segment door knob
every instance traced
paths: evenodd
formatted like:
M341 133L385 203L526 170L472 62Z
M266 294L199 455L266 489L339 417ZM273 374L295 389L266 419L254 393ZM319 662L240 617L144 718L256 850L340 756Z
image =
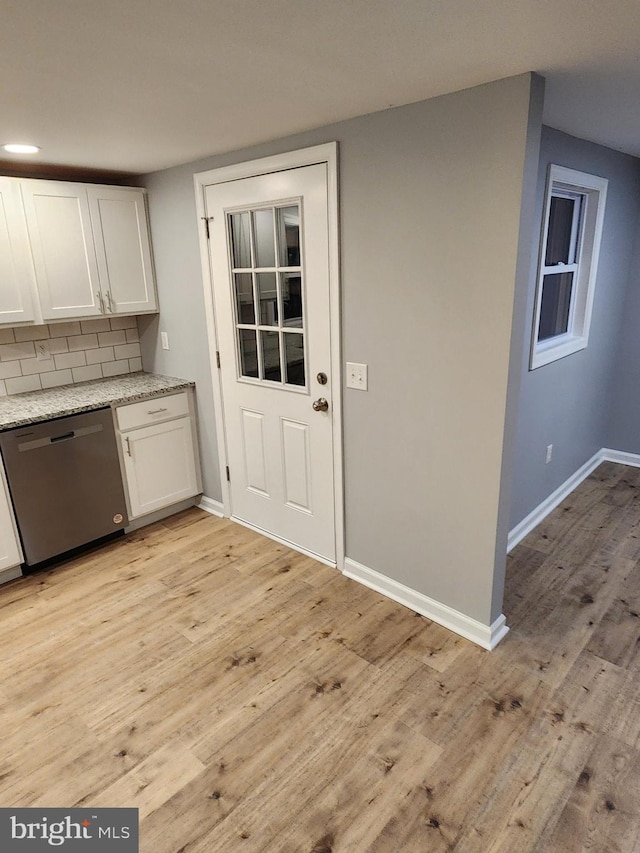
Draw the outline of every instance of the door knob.
M313 402L312 406L315 412L324 412L328 411L329 406L328 402L325 398L321 397Z

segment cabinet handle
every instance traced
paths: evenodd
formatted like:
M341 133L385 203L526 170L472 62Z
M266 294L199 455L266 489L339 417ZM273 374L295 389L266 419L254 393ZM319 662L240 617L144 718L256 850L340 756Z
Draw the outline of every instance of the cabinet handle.
M168 409L166 408L157 408L159 409L152 410L148 410L147 414L150 415L162 413L168 411Z
M106 292L106 298L108 305L108 309L110 313L114 313L113 300L109 289Z
M102 294L101 291L97 291L96 294L100 304L100 309L101 313L105 314L105 308L104 299Z
M127 447L127 455L132 456L130 440L131 439L127 436L125 439Z

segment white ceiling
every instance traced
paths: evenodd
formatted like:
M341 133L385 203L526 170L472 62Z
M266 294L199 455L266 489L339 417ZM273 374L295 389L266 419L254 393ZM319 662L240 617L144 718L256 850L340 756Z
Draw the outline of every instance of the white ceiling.
M3 0L0 10L0 141L32 141L43 147L37 159L43 163L144 173L396 105L413 102L530 70L539 72L548 80L544 123L640 157L640 2L636 0L54 0ZM4 162L17 159L3 154Z

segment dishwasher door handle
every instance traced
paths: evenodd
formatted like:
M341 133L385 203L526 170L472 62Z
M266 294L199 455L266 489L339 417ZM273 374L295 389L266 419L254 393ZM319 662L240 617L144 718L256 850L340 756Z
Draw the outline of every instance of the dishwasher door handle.
M50 436L50 443L52 444L61 441L75 438L76 436L75 430L70 432L56 436Z

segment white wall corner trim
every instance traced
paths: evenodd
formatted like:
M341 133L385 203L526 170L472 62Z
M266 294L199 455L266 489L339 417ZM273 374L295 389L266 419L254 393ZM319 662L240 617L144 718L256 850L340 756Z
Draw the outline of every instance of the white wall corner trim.
M507 554L529 533L586 479L601 463L606 461L640 468L640 455L603 448L598 451L582 466L513 528L508 535Z
M505 615L501 615L490 625L486 625L429 597L347 557L345 561L344 575L401 604L486 649L493 650L508 632Z
M211 498L203 494L198 505L199 508L215 516L221 517L225 517L224 508L224 504L217 500Z

